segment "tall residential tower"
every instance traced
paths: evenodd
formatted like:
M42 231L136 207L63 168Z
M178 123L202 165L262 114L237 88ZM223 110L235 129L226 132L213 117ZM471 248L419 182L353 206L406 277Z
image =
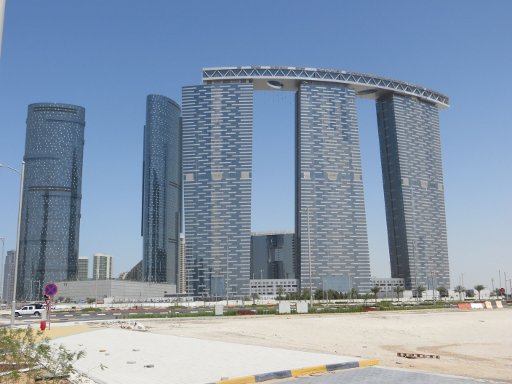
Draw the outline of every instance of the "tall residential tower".
M448 107L448 98L440 93L400 81L359 73L308 68L266 66L209 68L203 70L203 85L183 87L183 153L185 228L187 247L188 293L203 296L247 296L249 284L252 165L253 93L258 90L290 91L296 94L295 189L296 267L300 288L348 290L354 288L367 293L371 288L368 244L356 103L357 96L376 100L377 105L391 262L393 277L404 278L408 286L429 284L449 286L449 270L446 243L446 227L438 119L439 108Z
M377 111L385 200L392 278L405 278L405 285L407 289L423 286L431 289L436 286L450 287L444 195L444 185L442 168L440 134L438 108L435 104L419 99L392 94L380 97L377 101Z
M45 284L52 281L77 280L82 176L85 117L85 108L73 105L48 103L29 104L28 111L25 153L24 159L26 163L23 194L17 292L18 299L31 300L39 298Z
M178 104L165 96L155 95L148 95L146 109L146 123L144 131L142 226L141 230L143 238L143 275L145 281L177 283L181 222L182 189L181 156L181 135L180 108Z

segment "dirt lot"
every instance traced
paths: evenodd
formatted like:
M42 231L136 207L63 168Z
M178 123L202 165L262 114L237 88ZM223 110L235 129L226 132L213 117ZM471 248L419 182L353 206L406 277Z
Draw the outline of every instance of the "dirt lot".
M289 315L257 317L249 316L245 317L157 320L144 322L152 332L205 339L284 348L295 350L320 352L380 360L382 366L419 369L432 372L512 382L512 309L503 310L449 311L420 311L378 312L332 315ZM440 355L440 359L410 359L397 356L397 352L432 354Z

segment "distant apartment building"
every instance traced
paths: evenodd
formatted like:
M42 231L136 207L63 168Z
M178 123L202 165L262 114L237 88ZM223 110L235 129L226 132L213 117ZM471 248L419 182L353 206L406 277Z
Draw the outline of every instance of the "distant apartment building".
M129 271L125 274L122 279L125 280L138 281L142 281L143 279L143 261L141 260Z
M294 233L278 232L273 233L253 233L251 236L251 279L295 279L297 276L297 264L295 248L295 238Z
M2 302L9 302L12 300L14 280L15 262L15 256L16 250L11 250L7 252L4 267L3 285L3 289Z
M298 292L298 279L250 279L250 295L255 294L259 296L265 296L273 298L280 294L293 293Z
M178 261L178 278L177 293L186 293L186 242L183 236L180 240L179 263Z
M393 292L396 287L399 287L405 289L405 279L403 278L389 278L371 277L370 281L373 287L379 287L381 292Z
M78 259L78 276L77 280L86 280L88 279L89 259L88 257L80 256Z
M93 259L93 279L98 280L105 280L112 279L113 265L113 256L100 253L95 253Z

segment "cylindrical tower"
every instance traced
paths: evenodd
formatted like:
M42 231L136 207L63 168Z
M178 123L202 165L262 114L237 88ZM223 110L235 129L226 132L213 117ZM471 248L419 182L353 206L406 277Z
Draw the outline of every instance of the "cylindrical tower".
M79 106L53 103L37 103L28 106L25 153L24 159L26 163L23 197L19 260L18 268L19 273L17 297L22 300L31 300L41 297L44 284L55 281L72 280L77 279L78 261L81 190L85 118L85 109Z
M141 230L143 238L143 275L145 281L177 283L180 233L181 229L181 196L182 192L181 169L181 130L180 117L181 111L178 104L165 96L155 95L148 95L147 99L146 124L144 130L143 183L142 226Z

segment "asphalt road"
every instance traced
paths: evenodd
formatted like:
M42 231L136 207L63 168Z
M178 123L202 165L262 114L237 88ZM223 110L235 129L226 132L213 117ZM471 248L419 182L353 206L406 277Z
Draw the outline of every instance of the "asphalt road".
M294 384L389 384L469 384L496 383L495 381L491 381L435 374L431 373L408 371L400 369L393 369L378 367L370 367L368 368L343 370L326 374L297 378L285 381L286 383L290 382Z
M52 311L51 316L51 322L83 321L108 320L118 319L128 315L149 314L167 313L169 310L149 309L143 309L141 310L113 311L89 312L84 312L78 311L72 312L68 311L64 312ZM35 323L39 324L41 317L35 316L20 316L15 318L16 324L27 324ZM4 314L6 313L0 315L0 319L1 321L0 326L5 325L6 321L10 320L10 314Z

